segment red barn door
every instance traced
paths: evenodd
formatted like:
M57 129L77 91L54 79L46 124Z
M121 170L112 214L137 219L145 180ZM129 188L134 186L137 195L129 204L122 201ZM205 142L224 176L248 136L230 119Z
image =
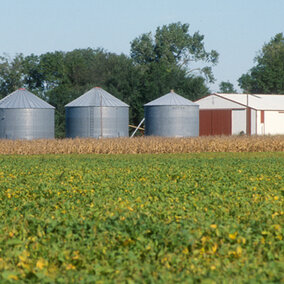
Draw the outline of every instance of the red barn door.
M212 111L210 110L200 110L199 113L199 135L202 136L208 136L213 134L211 134L212 132L212 113L211 115Z
M219 135L231 135L232 131L232 115L231 110L226 109L224 110L200 110L199 115L199 122L200 120L199 130L200 136Z

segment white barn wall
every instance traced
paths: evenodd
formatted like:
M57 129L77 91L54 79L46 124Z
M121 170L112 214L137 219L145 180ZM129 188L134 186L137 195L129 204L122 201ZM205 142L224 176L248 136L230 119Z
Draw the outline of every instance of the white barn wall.
M257 129L257 135L263 135L265 134L264 123L261 123L261 110L257 110L257 119L256 117L257 121L256 125Z
M243 109L234 110L236 109L232 110L232 134L235 135L239 135L241 132L246 133L246 111L247 110Z
M197 103L200 107L200 109L244 109L244 106L241 105L219 97L215 95L211 95L194 102Z
M277 134L284 134L284 112L276 111L265 111L264 116L264 134L276 135Z

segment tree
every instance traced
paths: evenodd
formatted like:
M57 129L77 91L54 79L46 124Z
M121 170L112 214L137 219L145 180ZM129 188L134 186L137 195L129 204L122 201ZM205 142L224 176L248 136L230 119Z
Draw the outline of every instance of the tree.
M279 33L272 38L269 43L265 44L264 45L259 53L259 55L255 57L256 66L253 67L248 73L244 74L240 77L238 81L240 86L245 92L252 93L265 93L284 94L284 40L283 33Z
M25 87L30 90L39 94L43 94L44 86L44 73L42 69L39 67L41 67L40 62L40 57L36 55L32 54L24 58L22 63L23 67L23 79Z
M5 96L14 91L18 88L23 87L24 87L23 72L23 63L24 57L22 54L18 54L12 59L8 56L1 56L0 59L0 98L4 97Z
M236 93L236 90L234 89L234 85L228 81L226 82L222 81L219 85L220 93Z
M191 68L191 64L195 62L203 62L207 64L211 63L214 66L218 60L218 53L214 50L207 52L205 49L203 41L204 36L196 32L192 35L189 34L189 25L178 22L157 28L154 36L150 33L146 33L133 40L131 44L131 56L135 62L141 65L147 65L153 63L157 63L168 66L166 67L174 66L180 69L186 69L189 73L195 70L199 70L201 74L205 76L210 82L214 82L214 77L212 73L211 66L207 66L202 68Z
M204 37L197 32L192 35L189 32L189 25L178 22L158 27L154 35L150 33L146 33L134 39L131 43L131 56L135 65L139 69L140 81L136 87L138 95L134 100L136 105L135 112L136 114L134 123L138 123L143 117L143 105L148 102L167 93L172 89L191 100L195 100L209 92L205 84L206 79L213 83L214 79L211 66L206 66L202 68L195 68L197 63L215 65L218 59L218 53L213 50L209 52L205 50L203 41Z

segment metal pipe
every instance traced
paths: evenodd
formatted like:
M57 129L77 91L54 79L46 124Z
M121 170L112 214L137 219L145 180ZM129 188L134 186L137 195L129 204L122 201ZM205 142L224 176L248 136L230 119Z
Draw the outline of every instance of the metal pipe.
M145 118L143 118L132 134L130 138L132 138L135 134L142 124L144 122Z

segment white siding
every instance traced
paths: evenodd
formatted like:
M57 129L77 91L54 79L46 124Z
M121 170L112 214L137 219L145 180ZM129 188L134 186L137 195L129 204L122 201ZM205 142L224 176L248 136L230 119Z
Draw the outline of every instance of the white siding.
M273 135L280 134L284 134L284 112L274 111L265 111L264 116L264 134L269 134Z
M264 123L261 123L261 110L257 110L257 119L256 117L257 123L257 134L259 135L263 135L265 134L265 130Z
M232 110L232 134L235 135L239 135L241 132L246 133L246 110L244 109L242 110Z
M257 111L252 109L251 110L251 135L253 135L257 134L257 125L256 127L257 121Z
M263 110L276 110L274 111L284 110L284 97L283 95L261 94L229 94L215 93L222 97L232 101L236 103L241 104L245 106L247 105L250 107L254 109Z
M258 94L254 95L240 94L219 94L215 93L215 94L208 96L195 102L200 106L201 111L203 109L232 109L232 134L238 134L243 131L246 134L246 105L248 104L251 109L251 115L250 119L251 123L251 134L266 135L273 135L280 134L284 135L284 95L268 95ZM264 111L264 123L261 123L261 112Z
M215 95L211 95L194 102L197 103L200 107L200 109L242 109L245 107L237 103L232 102L229 100L222 98L219 97Z

